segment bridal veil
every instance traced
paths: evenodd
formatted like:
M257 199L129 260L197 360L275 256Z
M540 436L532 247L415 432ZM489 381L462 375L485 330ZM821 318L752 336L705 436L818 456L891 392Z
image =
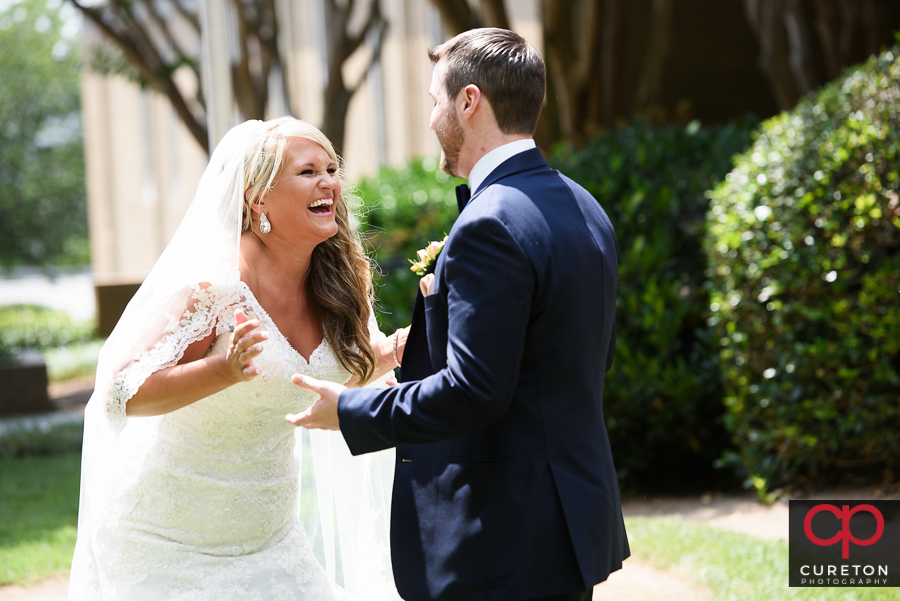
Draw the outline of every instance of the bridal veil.
M100 353L94 394L86 408L78 530L73 572L90 569L102 543L95 534L109 521L111 499L121 498L121 484L138 472L149 451L158 419L126 417L125 403L152 372L178 363L188 345L209 335L217 326L217 318L234 299L228 296L240 284L239 257L244 191L245 149L270 132L267 122L249 121L231 129L216 148L199 183L197 194L172 240L128 306ZM392 576L389 555L390 495L394 461L392 452L352 458L340 433L295 429L294 460L299 467L299 492L294 510L310 540L315 555L331 579L342 587L349 599L398 599ZM374 337L382 336L371 319L370 328Z

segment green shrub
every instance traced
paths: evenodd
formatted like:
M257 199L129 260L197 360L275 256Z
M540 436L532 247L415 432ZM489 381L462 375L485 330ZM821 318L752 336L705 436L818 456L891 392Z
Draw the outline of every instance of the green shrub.
M100 351L105 341L97 339L86 342L78 342L59 347L46 349L42 352L47 368L48 380L56 382L64 381L91 376L95 374Z
M722 427L722 394L715 339L707 324L708 304L705 280L706 263L701 244L708 201L703 194L731 169L731 156L747 148L754 123L747 121L714 128L700 128L696 121L685 128L662 127L651 128L639 123L596 138L582 151L563 149L554 154L551 164L581 184L599 200L615 227L619 249L616 354L612 370L606 376L604 409L616 465L624 484L641 488L710 485L726 476L711 467L727 446L727 436Z
M429 241L442 239L449 231L458 214L455 186L464 180L453 180L438 168L438 161L431 157L415 160L400 168L383 168L375 175L360 182L356 188L363 201L360 231L371 256L380 268L375 277L378 317L383 330L389 334L396 329L410 324L419 277L410 270L410 259L415 257L416 251L427 246Z
M22 265L38 265L48 270L52 267L90 264L84 158L80 105L81 55L79 39L63 32L70 29L69 6L43 0L20 0L15 2L0 2L0 122L0 268L3 272Z
M9 358L25 348L44 349L93 340L95 334L94 324L90 322L74 323L66 313L36 305L19 304L0 307L0 358Z
M0 423L0 460L19 457L43 455L56 455L62 453L80 451L82 447L84 423L83 415L66 413L46 414L48 415L9 418Z
M799 103L797 109L765 121L752 148L741 157L725 182L711 193L710 235L706 246L710 262L711 307L720 342L728 412L726 423L739 450L725 457L761 490L793 481L848 479L879 474L890 478L900 452L900 247L900 57L896 48L875 58Z
M753 123L740 123L718 128L649 128L641 123L595 139L584 151L559 150L550 162L583 185L603 204L616 228L620 249L617 354L612 372L607 376L605 410L619 474L631 487L677 486L692 478L693 485L713 477L712 463L724 450L728 438L718 421L723 412L715 340L706 322L708 302L703 282L706 265L700 242L708 203L703 193L731 169L731 156L748 146ZM418 278L408 268L416 250L448 233L457 214L454 185L429 157L399 169L386 169L358 185L367 213L360 228L383 272L377 279L383 329L387 332L409 324Z

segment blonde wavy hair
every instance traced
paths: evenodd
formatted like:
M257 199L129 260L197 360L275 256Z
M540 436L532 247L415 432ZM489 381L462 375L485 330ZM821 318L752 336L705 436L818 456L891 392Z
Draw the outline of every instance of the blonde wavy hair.
M242 232L251 230L251 207L262 200L273 188L284 167L288 142L292 139L306 139L319 144L336 164L342 185L342 195L334 201L334 210L338 231L336 235L321 243L314 249L305 285L317 308L324 334L342 366L358 377L360 384L367 382L374 373L375 360L368 327L372 297L372 267L355 232L351 226L348 200L356 200L344 185L344 168L331 142L321 131L308 123L290 116L265 122L248 146L244 167L244 200Z

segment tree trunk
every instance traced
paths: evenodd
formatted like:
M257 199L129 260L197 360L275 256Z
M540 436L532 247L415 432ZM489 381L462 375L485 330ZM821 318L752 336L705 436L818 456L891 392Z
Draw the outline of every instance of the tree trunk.
M644 112L658 103L664 66L668 55L672 24L673 0L652 0L648 40L642 67L636 87L634 106L636 112Z
M181 120L201 147L209 153L204 97L198 56L187 54L184 49L193 47L190 41L199 41L200 29L196 3L185 0L169 0L176 10L165 18L152 0L109 0L105 5L88 6L84 0L68 0L119 49L135 72L134 78L167 97ZM278 105L291 106L283 72L281 90L268 89L280 79L272 75L285 63L279 51L276 0L231 0L237 19L239 58L232 70L234 100L243 119L264 119L271 99L277 95ZM364 43L368 33L375 32L372 61L379 59L387 24L382 17L378 0L370 0L368 18L358 34L348 31L349 18L359 0L327 0L329 80L325 92L325 110L323 130L339 148L343 146L344 124L351 97L358 89L363 79L348 86L341 75L344 62ZM187 99L175 83L172 75L183 65L190 65L197 77L196 96ZM135 10L136 1L142 5L147 16L139 18ZM186 33L197 37L182 43ZM289 0L279 0L283 10ZM189 105L201 107L195 114Z
M799 0L787 0L784 13L784 24L788 41L788 62L798 93L803 96L817 87L820 80L812 63L813 49L810 29Z
M351 0L345 4L339 3L335 0L327 0L325 5L326 29L328 33L328 79L324 95L325 105L322 130L341 154L345 139L345 122L351 99L361 86L371 65L380 60L381 52L387 28L387 23L381 13L379 0L372 0L369 6L369 13L365 22L358 32L351 32L349 28L350 18L353 13L355 1ZM342 68L345 61L364 44L370 32L372 43L371 54L368 65L359 80L348 86L343 77Z
M438 9L444 28L453 35L475 28L484 27L485 23L480 16L472 10L467 0L432 0L432 4Z
M152 88L168 98L178 116L201 147L209 153L208 136L205 118L194 115L172 77L175 70L171 65L164 64L154 48L133 18L126 5L115 3L107 10L111 11L117 8L120 12L110 17L120 26L116 29L108 22L105 14L98 9L85 6L77 0L70 0L74 7L99 28L102 33L121 51L128 62L135 70L137 75ZM127 24L124 29L121 23Z
M511 29L510 24L503 0L481 0L480 3L482 16L483 26L500 28L505 29Z
M784 0L744 0L748 21L758 40L760 47L758 65L769 82L770 88L780 110L787 110L793 106L798 97L793 78L784 60L787 50L787 42L782 23L784 8Z
M862 61L892 42L889 24L900 19L900 4L893 0L744 0L745 12L750 26L760 45L759 65L766 76L779 107L783 110L791 109L800 97L839 76L841 69ZM821 65L816 60L821 55Z
M600 129L612 128L619 119L631 117L638 108L643 108L657 99L669 46L674 0L637 0L650 5L650 17L647 27L649 42L636 77L628 71L630 60L626 43L633 32L631 20L635 10L634 0L542 0L544 48L544 57L547 70L547 98L534 136L540 146L548 148L561 139L580 144ZM493 26L508 27L509 19L500 0L480 0L481 14L474 14L464 0L431 0L440 11L444 24L452 35L473 27Z

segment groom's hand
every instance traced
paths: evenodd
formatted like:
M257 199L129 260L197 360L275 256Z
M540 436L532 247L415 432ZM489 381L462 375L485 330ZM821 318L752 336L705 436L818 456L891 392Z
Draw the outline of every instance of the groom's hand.
M321 397L309 408L300 414L286 414L286 420L295 425L310 429L339 430L338 403L339 396L346 387L332 382L319 380L299 374L293 374L292 381L296 386L315 393Z

